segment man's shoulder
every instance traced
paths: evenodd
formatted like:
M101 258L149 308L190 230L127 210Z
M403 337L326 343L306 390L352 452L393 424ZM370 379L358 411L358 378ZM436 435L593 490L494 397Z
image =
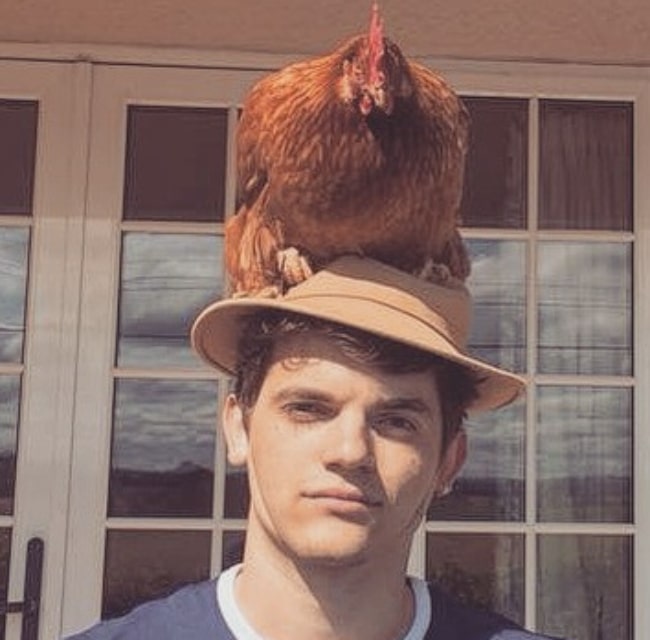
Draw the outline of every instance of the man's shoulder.
M428 637L443 640L559 640L551 637L530 632L508 618L492 612L474 608L463 603L447 594L435 586L429 585L432 607L432 619Z
M169 596L140 605L129 613L122 617L102 622L78 634L71 636L66 640L162 640L171 639L195 640L208 639L213 640L226 639L231 636L219 635L219 618L216 613L215 580L189 585L181 588Z

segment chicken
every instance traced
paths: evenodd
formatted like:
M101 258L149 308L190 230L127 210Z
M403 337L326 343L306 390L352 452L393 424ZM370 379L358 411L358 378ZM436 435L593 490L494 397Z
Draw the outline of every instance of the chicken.
M242 295L269 289L280 292L343 253L361 254L416 274L440 272L439 265L456 278L466 279L470 265L457 228L468 133L468 115L460 100L443 79L420 64L407 60L395 43L384 37L381 20L375 4L368 34L356 36L328 55L289 66L262 79L250 91L244 103L237 134L238 211L226 224L226 265L234 293Z

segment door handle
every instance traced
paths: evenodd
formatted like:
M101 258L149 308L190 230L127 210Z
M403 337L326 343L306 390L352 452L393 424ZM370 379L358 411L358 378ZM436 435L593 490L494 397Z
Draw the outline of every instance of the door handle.
M41 538L35 537L28 540L23 596L23 601L0 603L0 616L5 616L9 613L22 613L21 640L38 640L42 577L44 549L44 543Z

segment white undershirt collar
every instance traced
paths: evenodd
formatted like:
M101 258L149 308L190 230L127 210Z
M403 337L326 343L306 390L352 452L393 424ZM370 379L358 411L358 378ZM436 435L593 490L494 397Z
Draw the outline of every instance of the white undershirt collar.
M236 565L224 571L217 580L216 592L217 604L226 623L237 640L266 640L255 631L244 616L235 599L234 590L235 578L241 569L241 565ZM414 596L415 615L409 630L400 640L423 640L431 619L431 604L427 584L421 579L409 576L408 580Z

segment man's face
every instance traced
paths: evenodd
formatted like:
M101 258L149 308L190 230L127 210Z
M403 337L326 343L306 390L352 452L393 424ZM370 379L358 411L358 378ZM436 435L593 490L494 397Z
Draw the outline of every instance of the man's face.
M309 563L347 564L390 557L405 560L413 533L432 495L447 484L464 460L464 435L454 438L443 455L441 414L436 379L431 371L400 374L387 373L349 360L332 340L317 334L290 337L277 346L255 406L245 415L232 396L228 401L224 420L231 463L247 465L251 490L248 543L262 546L268 552L278 551L284 556Z

